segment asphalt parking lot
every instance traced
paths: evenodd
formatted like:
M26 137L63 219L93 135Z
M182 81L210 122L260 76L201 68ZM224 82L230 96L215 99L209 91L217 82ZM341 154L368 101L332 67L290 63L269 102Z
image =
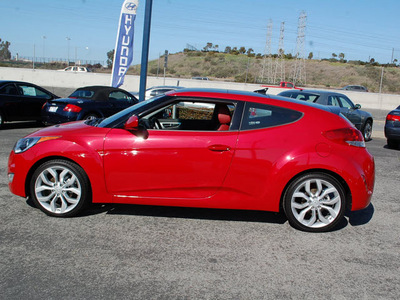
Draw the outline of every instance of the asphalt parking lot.
M335 231L321 234L311 234L292 229L283 215L265 212L114 205L92 206L84 216L67 219L50 218L32 206L31 201L13 195L9 192L7 182L7 157L17 139L39 128L31 123L8 123L0 133L0 242L0 299L233 299L398 299L400 294L400 150L387 149L380 122L376 127L373 140L367 143L368 150L374 155L376 163L376 175L375 192L370 206L363 211L347 213L345 222Z

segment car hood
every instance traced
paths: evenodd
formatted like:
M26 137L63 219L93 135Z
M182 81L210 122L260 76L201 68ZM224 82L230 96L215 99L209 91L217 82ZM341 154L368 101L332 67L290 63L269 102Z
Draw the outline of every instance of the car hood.
M100 135L104 136L111 128L102 128L94 126L87 125L85 121L76 121L74 122L64 123L44 128L37 131L27 136L30 137L34 137L41 136L39 137L48 136L63 136L61 137L70 136L96 136Z

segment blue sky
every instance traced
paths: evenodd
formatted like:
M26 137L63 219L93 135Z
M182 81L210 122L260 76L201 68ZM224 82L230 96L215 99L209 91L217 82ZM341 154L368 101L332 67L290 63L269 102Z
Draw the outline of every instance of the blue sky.
M268 21L273 20L273 30L271 48L273 53L277 53L279 40L279 31L281 22L285 22L285 36L284 43L285 53L294 53L296 46L298 19L303 10L307 15L305 54L313 52L315 58L330 58L332 53L344 53L346 59L365 61L372 58L381 63L387 63L391 61L394 48L394 57L400 62L400 2L396 0L364 1L345 0L328 1L324 0L280 1L252 0L245 1L231 0L153 0L153 7L150 48L150 59L155 59L166 50L172 53L181 51L189 44L200 49L208 42L219 45L219 50L224 50L226 46L253 48L256 53L264 53ZM33 57L34 48L36 57L57 58L66 58L69 54L70 60L79 59L106 62L106 52L114 48L120 11L123 0L0 0L0 38L11 43L10 49L13 56ZM135 29L134 64L140 64L145 0L139 0Z

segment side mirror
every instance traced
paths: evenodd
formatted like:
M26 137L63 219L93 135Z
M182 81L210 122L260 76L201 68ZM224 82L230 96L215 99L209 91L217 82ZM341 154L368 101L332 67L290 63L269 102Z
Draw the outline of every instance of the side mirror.
M360 109L361 107L361 105L359 104L355 104L355 108L354 106L355 109Z
M134 115L132 115L126 122L124 125L124 129L130 131L137 131L139 128L139 120L138 116Z

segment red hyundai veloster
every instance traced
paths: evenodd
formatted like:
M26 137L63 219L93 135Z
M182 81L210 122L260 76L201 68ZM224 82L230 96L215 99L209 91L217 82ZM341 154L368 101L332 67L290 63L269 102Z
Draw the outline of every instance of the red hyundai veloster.
M18 141L10 155L8 167L9 188L13 193L22 197L31 197L37 207L50 216L67 217L78 214L90 203L115 203L271 211L284 212L292 226L305 231L327 231L336 226L344 217L345 209L358 210L368 207L373 192L375 173L374 160L366 149L362 134L334 107L321 106L280 97L246 92L206 89L183 89L137 104L108 118L74 122L41 129Z

